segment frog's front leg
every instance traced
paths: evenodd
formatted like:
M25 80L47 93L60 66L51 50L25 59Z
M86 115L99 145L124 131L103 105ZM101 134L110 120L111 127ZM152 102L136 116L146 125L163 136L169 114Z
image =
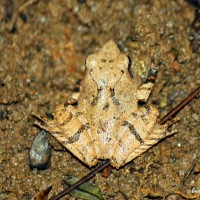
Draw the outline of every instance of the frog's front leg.
M97 164L97 158L96 153L93 146L93 142L91 138L90 127L88 122L82 113L77 110L77 109L70 105L66 107L62 104L56 107L53 120L50 120L42 117L36 114L36 116L44 122L45 123L35 123L38 125L42 128L48 131L64 146L70 151L78 158L89 166L93 166Z
M138 100L145 102L146 102L151 92L153 87L153 83L149 82L149 83L142 84L137 91L137 96Z
M67 103L70 105L72 105L78 102L80 96L80 92L73 92L69 98L68 97Z
M147 106L139 109L135 112L131 113L128 118L122 121L122 124L119 130L121 136L118 141L114 149L114 152L111 159L111 164L117 168L118 168L123 165L132 160L147 150L155 144L161 139L169 135L174 133L174 131L171 131L173 132L167 134L167 129L171 122L161 125L157 124L158 113L157 109L152 106Z

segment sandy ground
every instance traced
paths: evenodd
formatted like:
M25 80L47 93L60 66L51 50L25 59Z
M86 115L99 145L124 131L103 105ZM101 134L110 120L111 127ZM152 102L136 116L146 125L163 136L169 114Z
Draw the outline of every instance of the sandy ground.
M27 6L23 6L26 1L0 0L0 199L30 199L37 191L52 185L52 195L62 190L61 180L67 174L81 177L92 170L81 163L63 147L49 134L49 140L52 146L50 166L45 170L30 169L29 160L29 152L33 139L41 130L34 125L35 118L31 115L32 111L48 117L53 111L55 106L61 103L65 103L84 75L84 60L90 53L95 52L106 42L111 39L115 41L123 52L131 58L131 72L140 74L145 81L149 69L159 68L155 86L149 101L157 106L163 116L200 84L200 33L199 19L195 12L195 7L183 0L160 1L154 0L97 1L89 0L83 1L79 0L41 0ZM162 199L175 200L196 198L200 192L200 112L199 99L196 98L177 115L181 119L177 126L179 132L164 140L142 155L119 170L113 169L111 175L106 179L100 173L90 181L100 187L106 199ZM65 199L75 199L69 196Z

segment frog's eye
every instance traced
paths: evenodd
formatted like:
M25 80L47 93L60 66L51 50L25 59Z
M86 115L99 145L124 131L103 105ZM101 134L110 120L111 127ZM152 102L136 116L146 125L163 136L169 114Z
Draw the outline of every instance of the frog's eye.
M107 61L107 60L103 58L104 59L101 59L102 64L103 63L106 63Z
M114 59L107 59L103 58L99 60L103 63L113 63L114 61Z
M86 68L89 69L95 68L97 65L97 59L92 55L88 56L88 58L86 60Z

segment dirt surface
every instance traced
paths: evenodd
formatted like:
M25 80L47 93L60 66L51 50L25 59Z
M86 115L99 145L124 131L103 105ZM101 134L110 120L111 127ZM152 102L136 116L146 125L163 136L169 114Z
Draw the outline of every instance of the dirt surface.
M67 174L81 177L88 173L91 169L81 163L63 147L49 134L49 140L52 146L51 157L51 163L48 169L44 170L30 169L29 160L29 152L34 137L39 133L40 129L34 125L35 118L31 114L32 110L50 118L55 106L61 103L65 103L84 75L84 60L90 53L95 52L106 42L112 38L131 59L131 70L133 74L139 74L145 80L149 70L159 70L154 89L148 103L154 103L160 110L162 116L178 103L200 84L200 34L199 18L195 18L195 7L183 0L159 1L155 0L115 1L108 0L102 1L82 0L41 0L27 6L23 6L26 1L0 0L0 7L0 156L0 199L30 199L37 191L53 185L51 195L55 194L62 190L61 180ZM113 169L111 175L106 179L100 174L90 180L102 189L105 199L161 199L176 200L193 198L199 200L200 188L200 112L199 99L195 99L177 115L181 119L177 126L178 133L164 140L142 155L119 170ZM69 196L65 198L75 199Z

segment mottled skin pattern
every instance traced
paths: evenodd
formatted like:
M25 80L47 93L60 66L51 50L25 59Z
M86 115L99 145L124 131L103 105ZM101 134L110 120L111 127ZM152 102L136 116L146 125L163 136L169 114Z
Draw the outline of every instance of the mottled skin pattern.
M132 160L147 150L161 139L173 133L173 131L170 133L166 131L170 123L159 125L157 119L159 114L156 108L150 105L142 107L138 107L138 101L146 102L153 86L153 83L141 84L136 80L131 77L128 71L128 58L123 54L121 54L115 43L109 40L98 53L90 55L86 61L86 72L84 80L82 81L80 97L78 101L78 106L67 105L69 106L60 105L56 107L53 120L49 120L37 115L44 123L36 123L41 127L49 131L55 137L70 151L83 162L90 166L96 165L99 159L110 159L111 165L117 168Z

